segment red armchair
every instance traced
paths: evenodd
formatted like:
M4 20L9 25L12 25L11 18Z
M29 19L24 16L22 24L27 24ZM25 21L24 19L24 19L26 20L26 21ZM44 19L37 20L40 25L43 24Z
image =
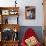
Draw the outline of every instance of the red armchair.
M27 29L27 31L25 33L24 37L22 38L21 46L41 46L40 42L38 41L36 33L34 31L32 28ZM36 39L33 42L35 41L36 44L33 45L27 45L28 43L31 44L31 42L27 42L27 41L30 41L31 40L32 41L33 39ZM29 39L31 39L29 40ZM28 39L28 40L27 40ZM26 41L26 42L25 42ZM33 44L33 43L32 44Z

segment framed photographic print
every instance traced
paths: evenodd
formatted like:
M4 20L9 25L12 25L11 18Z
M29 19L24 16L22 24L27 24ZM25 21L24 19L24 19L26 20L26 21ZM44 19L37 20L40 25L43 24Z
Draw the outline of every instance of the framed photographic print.
M2 10L2 15L9 15L9 10Z
M10 12L10 15L14 15L15 10L14 12L14 10L10 10L9 14Z
M3 28L2 35L2 40L5 41L12 40L12 30L9 28L5 28L4 30Z
M25 9L25 18L28 19L35 19L35 6L26 6Z

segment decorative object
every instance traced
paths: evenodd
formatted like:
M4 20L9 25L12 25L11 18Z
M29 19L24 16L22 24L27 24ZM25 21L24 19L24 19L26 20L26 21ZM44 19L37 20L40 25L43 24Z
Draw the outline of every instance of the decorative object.
M15 27L14 32L17 32L16 28Z
M32 28L28 28L25 33L22 39L21 45L24 46L41 46L41 45L37 37L37 35Z
M10 10L10 13L8 14L13 15L17 15L18 12L15 10Z
M16 1L18 0L15 0L15 8L17 3Z
M9 15L9 10L2 10L2 15Z
M1 23L0 24L18 24L18 20L19 12L19 7L0 7L0 19Z
M36 37L32 36L33 37L29 37L29 38L25 40L25 42L27 45L28 46L34 46L38 43L38 39L37 41Z
M5 24L8 24L8 19L9 18L5 19Z
M18 40L18 33L15 27L14 28L14 33L15 31L14 36L14 41L17 40Z
M9 28L5 28L2 32L2 40L6 41L11 40L12 40L12 30Z
M25 9L25 18L28 19L35 19L35 6L26 6Z
M16 41L14 40L18 40L18 32L14 32L13 40Z

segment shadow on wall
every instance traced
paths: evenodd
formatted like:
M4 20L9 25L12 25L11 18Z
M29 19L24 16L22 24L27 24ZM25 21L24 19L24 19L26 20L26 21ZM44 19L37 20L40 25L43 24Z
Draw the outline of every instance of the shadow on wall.
M20 28L19 35L20 43L22 39L26 30L29 28L31 28L35 31L33 32L36 32L38 38L41 43L43 43L43 31L41 26L21 26Z

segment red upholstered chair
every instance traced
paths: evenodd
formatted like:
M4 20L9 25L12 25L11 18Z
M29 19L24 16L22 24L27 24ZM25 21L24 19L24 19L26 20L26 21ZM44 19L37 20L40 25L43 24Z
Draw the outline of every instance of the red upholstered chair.
M31 28L27 29L27 31L25 33L23 38L22 39L21 46L27 46L26 42L24 41L27 39L33 36L34 37L36 38L37 42L38 43L33 46L41 46L40 42L38 41L37 36L33 29Z

